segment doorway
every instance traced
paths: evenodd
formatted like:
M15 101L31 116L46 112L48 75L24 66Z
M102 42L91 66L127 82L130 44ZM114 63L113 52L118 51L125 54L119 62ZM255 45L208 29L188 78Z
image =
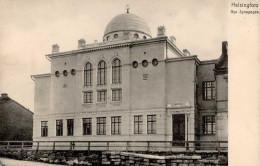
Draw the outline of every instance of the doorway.
M173 141L177 141L173 143L173 146L185 146L185 142L181 143L181 141L185 141L185 114L176 114L172 115L172 127Z

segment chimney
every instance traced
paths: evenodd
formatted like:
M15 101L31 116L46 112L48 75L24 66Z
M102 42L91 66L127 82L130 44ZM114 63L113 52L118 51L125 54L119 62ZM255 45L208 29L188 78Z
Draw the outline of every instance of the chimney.
M166 30L164 26L159 26L157 29L157 37L164 36L165 36L165 32Z
M170 36L170 40L175 46L176 44L176 38L174 36Z
M83 39L79 39L78 42L78 49L84 48L85 46L86 41Z
M186 49L183 49L184 56L190 56L190 52Z
M228 53L228 43L229 42L226 41L222 42L222 53L223 55L227 55Z
M7 98L8 96L8 94L6 93L2 93L1 96L3 98Z
M58 53L59 51L59 45L58 44L54 44L53 46L52 44L52 53Z

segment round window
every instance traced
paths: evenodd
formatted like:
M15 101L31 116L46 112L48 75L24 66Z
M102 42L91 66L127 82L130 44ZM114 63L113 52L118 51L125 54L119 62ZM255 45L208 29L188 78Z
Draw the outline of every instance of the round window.
M68 74L67 70L64 70L63 73L64 76L67 76Z
M143 36L143 39L147 39L147 37L145 36Z
M136 61L135 60L132 64L133 67L136 68L138 67L138 62Z
M59 71L56 71L55 74L56 77L59 77L60 75Z
M147 67L148 65L148 61L147 60L143 60L142 63L143 67Z
M114 39L117 39L118 38L118 34L115 34L114 37Z
M156 66L158 65L158 60L157 59L153 59L152 62L153 65Z
M76 70L74 69L72 69L71 72L72 75L76 75Z
M134 38L138 39L139 37L139 35L138 34L134 34Z

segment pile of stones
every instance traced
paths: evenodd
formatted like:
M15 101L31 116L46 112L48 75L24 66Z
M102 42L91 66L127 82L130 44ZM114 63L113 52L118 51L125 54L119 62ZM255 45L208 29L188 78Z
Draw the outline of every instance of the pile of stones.
M90 166L101 165L101 160L100 162L101 154L97 153L87 154L87 153L71 151L54 151L56 152L50 151L41 151L37 152L33 151L17 150L8 150L6 151L0 151L0 156L5 157L21 160L34 161L38 161L42 162L58 164L69 165L79 165Z
M139 166L145 165L158 166L227 166L227 157L224 156L210 157L203 159L202 159L200 155L186 155L182 154L168 155L158 156L160 155L142 154L138 153L118 152L103 152L102 155L102 164L105 165L117 165L132 166L130 165Z

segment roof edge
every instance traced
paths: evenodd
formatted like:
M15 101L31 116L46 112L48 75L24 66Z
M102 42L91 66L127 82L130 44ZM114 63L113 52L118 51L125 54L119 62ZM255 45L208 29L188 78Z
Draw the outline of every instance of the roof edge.
M216 64L218 60L219 59L214 59L210 60L205 60L200 62L202 63L200 63L201 65L210 64Z
M51 75L51 73L45 73L47 74L43 74L31 75L31 78L36 79L37 78L50 77Z

